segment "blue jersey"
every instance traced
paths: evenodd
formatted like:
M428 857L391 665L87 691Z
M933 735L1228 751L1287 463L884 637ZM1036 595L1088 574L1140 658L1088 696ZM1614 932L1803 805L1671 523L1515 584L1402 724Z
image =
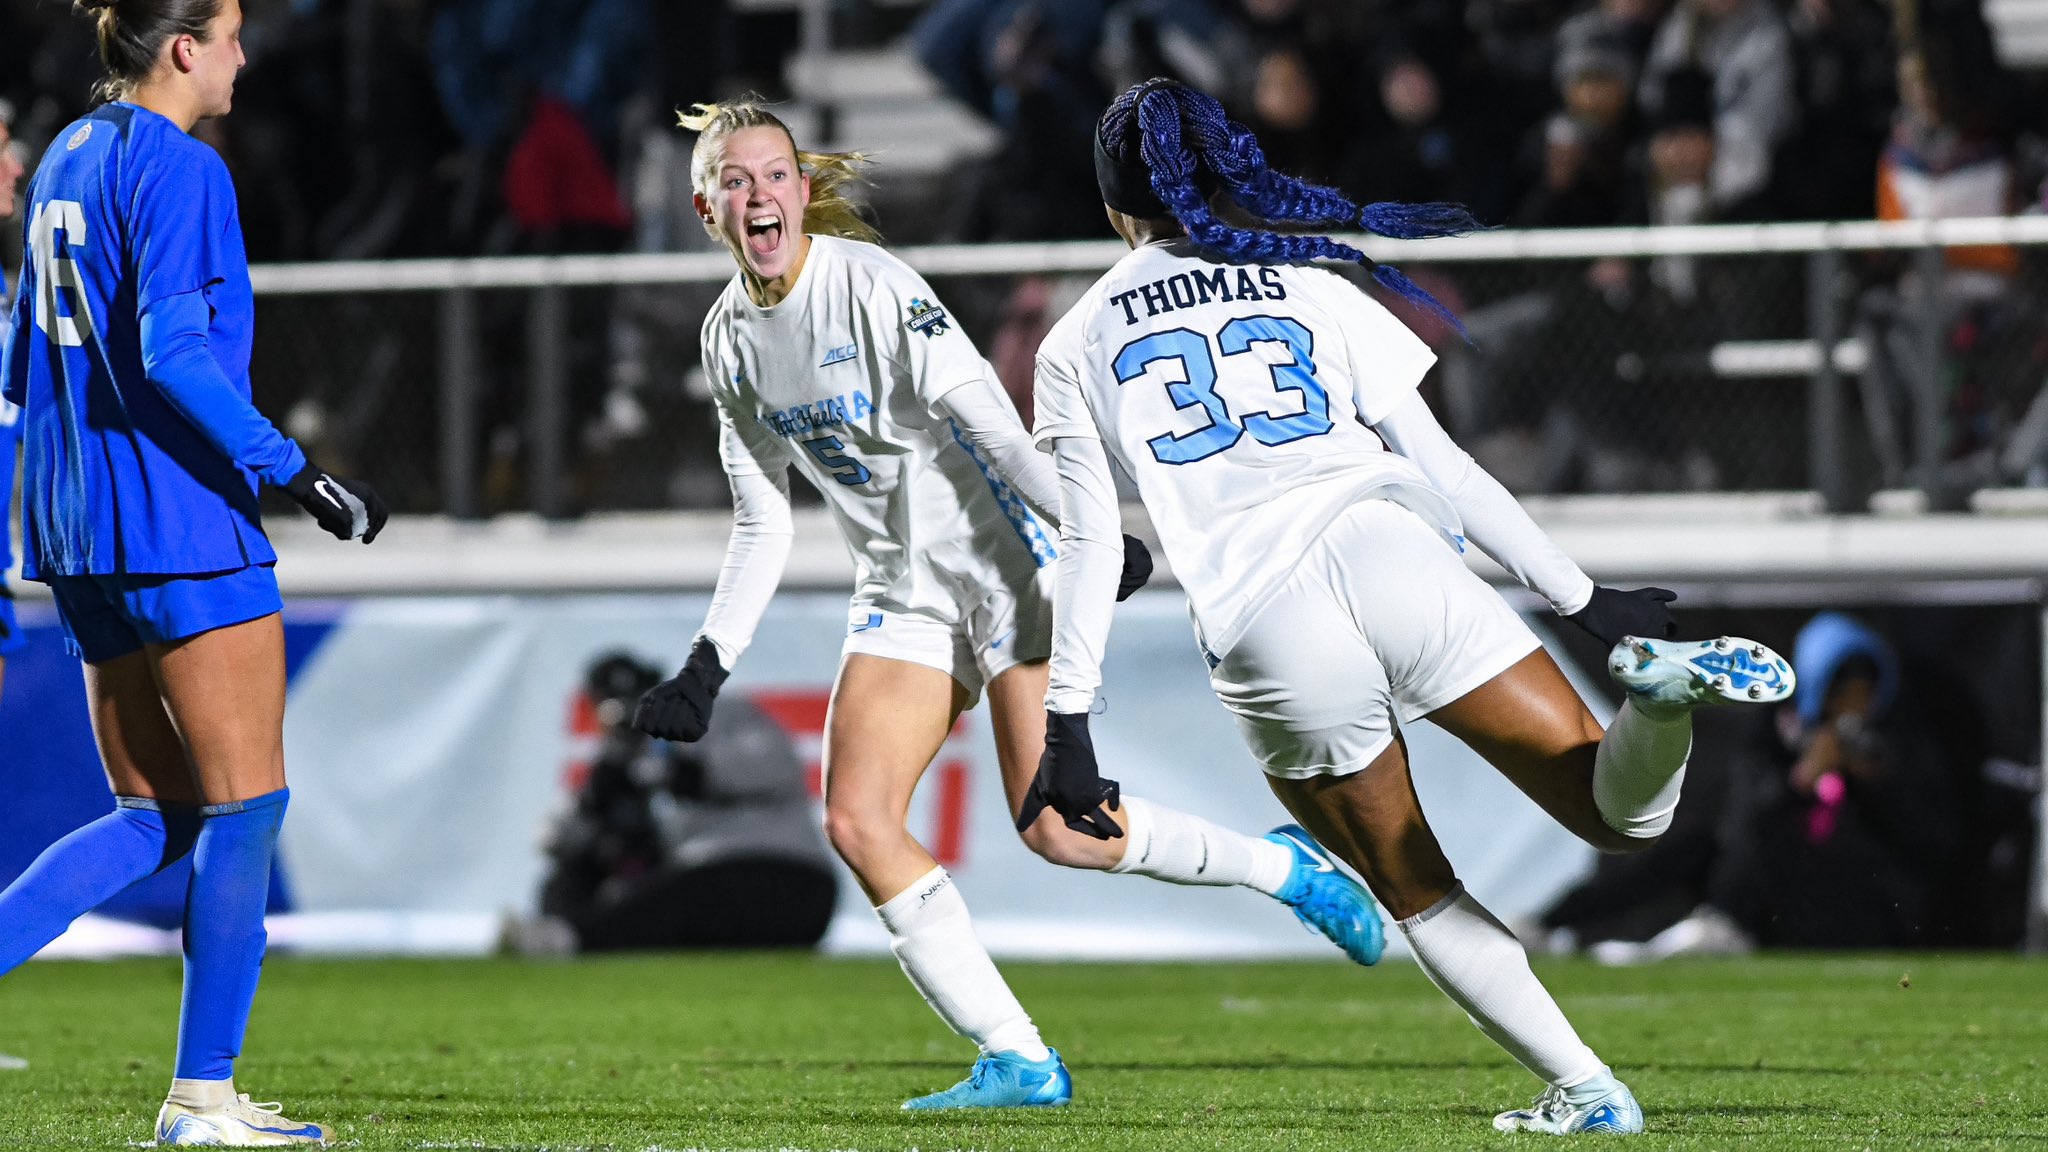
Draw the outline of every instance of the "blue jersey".
M222 572L276 560L257 513L259 481L282 485L306 464L302 453L253 408L248 374L255 309L233 187L220 156L158 114L125 103L99 107L58 134L36 171L28 196L26 258L0 372L6 396L22 408L25 576Z

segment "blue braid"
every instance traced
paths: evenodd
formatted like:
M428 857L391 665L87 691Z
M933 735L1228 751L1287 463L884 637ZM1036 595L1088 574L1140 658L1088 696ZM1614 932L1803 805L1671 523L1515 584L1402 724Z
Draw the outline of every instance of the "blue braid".
M1375 235L1407 239L1463 234L1484 228L1461 204L1378 202L1361 207L1339 191L1271 170L1253 132L1230 119L1214 98L1181 84L1135 88L1123 94L1105 114L1099 132L1113 155L1126 154L1131 117L1136 115L1141 156L1149 169L1154 192L1196 243L1233 261L1294 264L1330 259L1371 265L1376 283L1425 309L1470 339L1461 320L1437 299L1391 266L1374 263L1359 249L1329 238L1236 228L1216 219L1196 181L1198 164L1215 176L1234 201L1265 222L1358 226Z

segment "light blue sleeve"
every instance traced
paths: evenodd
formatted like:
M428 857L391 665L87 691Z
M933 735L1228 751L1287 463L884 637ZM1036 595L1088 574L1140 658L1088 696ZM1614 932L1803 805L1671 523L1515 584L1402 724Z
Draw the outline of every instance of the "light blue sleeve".
M306 458L296 443L283 435L231 384L208 345L209 305L202 290L161 297L143 307L139 317L143 364L146 376L182 416L200 430L216 448L272 485L282 486L306 466Z

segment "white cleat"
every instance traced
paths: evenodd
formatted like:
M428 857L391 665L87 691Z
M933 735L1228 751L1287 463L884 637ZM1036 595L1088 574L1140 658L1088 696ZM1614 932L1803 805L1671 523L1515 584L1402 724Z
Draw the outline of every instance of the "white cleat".
M1789 698L1797 682L1791 665L1767 646L1745 639L1725 636L1709 641L1678 641L1625 637L1610 652L1608 667L1612 677L1634 696L1664 705L1689 708L1730 703L1775 703Z
M283 1118L279 1103L257 1103L244 1092L227 1105L202 1111L166 1101L159 1112L155 1134L158 1145L175 1146L256 1147L300 1145L324 1145L330 1134L324 1126Z
M0 1071L15 1071L28 1069L29 1065L27 1060L0 1052Z
M1527 1131L1555 1135L1584 1133L1637 1134L1645 1130L1643 1113L1629 1089L1617 1081L1614 1090L1589 1104L1575 1106L1567 1100L1563 1091L1554 1087L1546 1089L1530 1107L1502 1113L1494 1118L1494 1127L1501 1132Z

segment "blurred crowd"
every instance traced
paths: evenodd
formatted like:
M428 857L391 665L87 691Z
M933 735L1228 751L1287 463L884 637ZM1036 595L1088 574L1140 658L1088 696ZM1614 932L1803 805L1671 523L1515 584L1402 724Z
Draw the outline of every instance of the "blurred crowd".
M1461 200L1485 220L1528 227L2005 212L2039 202L2044 104L2001 65L1978 0L1080 0L936 0L924 6L833 0L831 36L841 45L905 41L944 89L999 127L1002 143L973 195L931 225L960 239L1099 237L1086 135L1111 93L1146 75L1173 75L1215 92L1259 133L1277 166L1340 186L1360 199ZM784 65L801 40L797 7L711 0L250 0L236 115L206 129L235 169L256 260L618 248L683 173L673 149L646 147L677 106L741 88L786 95ZM56 0L0 0L0 96L16 109L15 135L31 152L89 103L93 50L87 25Z
M731 92L786 98L807 147L877 147L871 203L891 243L1105 237L1087 136L1109 96L1138 78L1170 74L1217 93L1259 136L1276 167L1337 185L1357 199L1461 200L1486 221L1531 228L1802 219L1921 218L2042 211L2048 159L2048 71L2013 72L2000 59L1982 0L834 0L822 8L833 48L901 47L935 85L992 125L992 152L962 140L957 160L919 172L853 113L864 74L808 101L791 65L818 30L797 0L245 0L247 61L231 116L198 129L229 160L254 261L701 249L675 109ZM1731 379L1714 355L1725 343L1805 338L1815 303L1802 259L1761 254L1410 268L1467 322L1470 344L1424 315L1406 317L1440 352L1429 394L1451 431L1514 490L1539 492L1809 487L1805 398L1782 371ZM1828 291L1864 362L1851 372L1845 461L1852 503L1880 487L1918 486L1955 505L1981 486L2048 483L2048 270L2036 249L1953 249L1935 269L1909 255L1855 254ZM708 415L672 387L696 359L695 318L709 294L685 290L578 290L567 297L569 467L575 508L718 504L726 490L704 445L649 431ZM432 315L409 300L270 302L256 357L292 432L343 459L372 455L407 508L440 507L432 393L403 383L434 373ZM0 117L26 160L89 104L95 53L87 24L59 0L0 0ZM481 512L520 506L525 475L526 304L508 297L481 301L482 367L472 384L484 431ZM959 277L937 284L1011 389L1028 422L1032 350L1081 286L1071 278ZM0 262L18 268L18 229L3 229Z
M236 181L251 258L262 261L614 249L626 242L632 220L629 179L642 126L673 123L673 104L774 73L793 38L793 20L772 21L762 36L739 36L722 2L643 0L246 0L243 41L248 63L238 80L234 114L196 130L226 156ZM0 98L13 107L15 136L32 156L87 106L98 69L90 26L59 0L0 0Z
M1171 75L1217 93L1255 130L1277 167L1339 186L1360 200L1458 200L1486 221L1529 227L2006 213L2040 199L2042 108L2001 64L1978 2L1961 0L1441 0L938 0L912 33L920 58L950 92L991 116L1008 134L984 227L998 236L1094 235L1086 137L1106 95L1147 75Z

